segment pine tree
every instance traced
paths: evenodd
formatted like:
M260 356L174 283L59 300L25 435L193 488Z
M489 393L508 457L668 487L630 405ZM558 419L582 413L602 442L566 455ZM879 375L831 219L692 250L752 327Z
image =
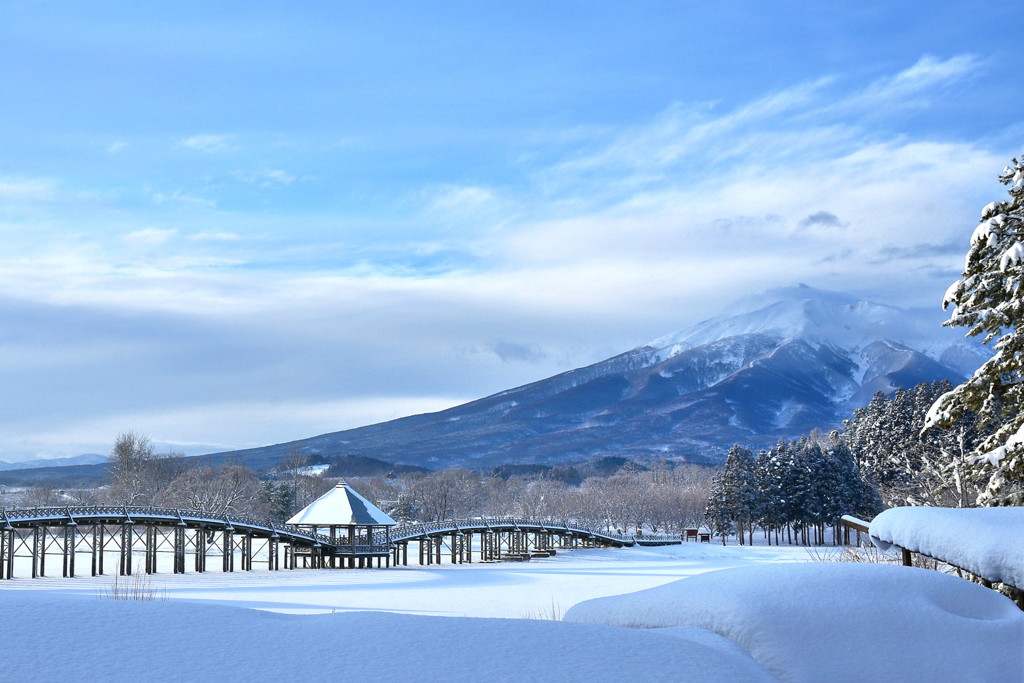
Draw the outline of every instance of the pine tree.
M980 223L973 233L961 280L949 287L943 301L944 308L952 307L951 318L944 324L969 328L966 336L979 337L993 348L994 355L978 369L972 377L937 400L928 414L926 426L949 426L967 412L976 414L980 426L997 425L992 433L975 448L969 462L976 475L988 477L988 485L976 498L979 505L1014 505L1024 503L1024 389L1024 227L1024 161L1015 158L1000 176L1000 182L1008 187L1009 200L991 203L983 209Z
M715 480L706 516L714 531L722 535L724 544L725 536L735 528L738 535L740 544L744 544L744 535L752 543L752 527L757 514L757 506L759 498L755 482L755 460L751 451L736 444L729 451L723 471Z

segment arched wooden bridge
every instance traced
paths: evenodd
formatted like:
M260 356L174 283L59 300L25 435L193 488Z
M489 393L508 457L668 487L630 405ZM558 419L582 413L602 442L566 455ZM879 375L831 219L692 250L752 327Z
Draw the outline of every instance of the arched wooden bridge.
M365 567L408 563L408 544L418 544L419 564L440 563L445 555L454 563L479 561L522 560L554 554L558 549L678 544L681 540L671 537L621 535L566 520L495 517L400 525L368 535L353 536L343 542L304 528L236 515L222 516L200 511L150 507L116 506L90 506L0 510L0 579L14 579L16 560L20 569L34 578L47 575L47 561L59 561L63 577L74 577L87 562L89 575L102 575L111 561L116 563L117 574L130 575L134 571L157 572L158 555L173 555L173 573L185 573L190 555L193 572L206 572L209 558L219 556L220 571L227 572L252 569L255 561L271 570L300 567Z

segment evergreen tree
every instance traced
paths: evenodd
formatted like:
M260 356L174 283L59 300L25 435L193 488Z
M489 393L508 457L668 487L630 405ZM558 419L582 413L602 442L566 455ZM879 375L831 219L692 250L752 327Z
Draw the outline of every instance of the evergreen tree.
M972 413L965 413L945 430L934 429L923 431L928 408L942 395L951 389L951 385L945 381L919 384L911 389L898 389L890 398L878 392L868 405L855 411L853 418L844 422L843 439L867 479L877 486L887 505L933 505L962 507L970 495L972 488L964 473L966 455L979 438Z
M980 505L1014 505L1024 503L1024 382L1024 212L1024 160L1023 156L1000 174L1000 182L1008 187L1009 200L991 203L983 209L980 223L973 233L962 276L947 292L943 301L944 308L952 307L951 318L944 324L968 328L967 336L982 338L984 343L992 345L994 355L979 368L972 377L937 400L928 414L927 426L949 426L966 413L975 413L981 426L994 425L994 431L975 447L968 462L975 475L988 477L987 487L976 498Z
M708 521L712 523L713 531L727 534L735 529L739 537L740 544L744 544L744 533L749 542L752 542L752 530L754 521L757 516L758 495L755 480L755 460L751 451L735 444L729 451L723 471L715 480L707 514Z

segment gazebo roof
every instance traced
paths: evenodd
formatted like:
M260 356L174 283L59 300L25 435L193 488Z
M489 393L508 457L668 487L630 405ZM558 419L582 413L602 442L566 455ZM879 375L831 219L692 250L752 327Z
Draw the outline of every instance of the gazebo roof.
M382 526L389 526L397 524L393 519L354 490L344 481L340 481L336 486L288 520L287 524L327 526L333 525Z

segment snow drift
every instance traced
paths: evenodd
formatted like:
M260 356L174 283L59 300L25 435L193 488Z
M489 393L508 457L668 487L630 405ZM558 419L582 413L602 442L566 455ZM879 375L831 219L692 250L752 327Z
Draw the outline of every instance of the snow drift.
M775 675L786 681L1024 681L1024 614L1005 596L959 578L924 569L865 563L809 563L731 569L707 573L636 593L592 600L576 605L565 614L566 621L643 628L700 627L736 642Z
M330 679L408 681L620 681L624 680L771 681L773 677L732 642L705 631L669 633L547 621L421 616L368 612L309 615L286 615L232 607L171 602L127 602L85 598L6 594L3 603L5 621L17 625L17 646L4 646L3 679L10 681L193 681L204 680L277 681Z

